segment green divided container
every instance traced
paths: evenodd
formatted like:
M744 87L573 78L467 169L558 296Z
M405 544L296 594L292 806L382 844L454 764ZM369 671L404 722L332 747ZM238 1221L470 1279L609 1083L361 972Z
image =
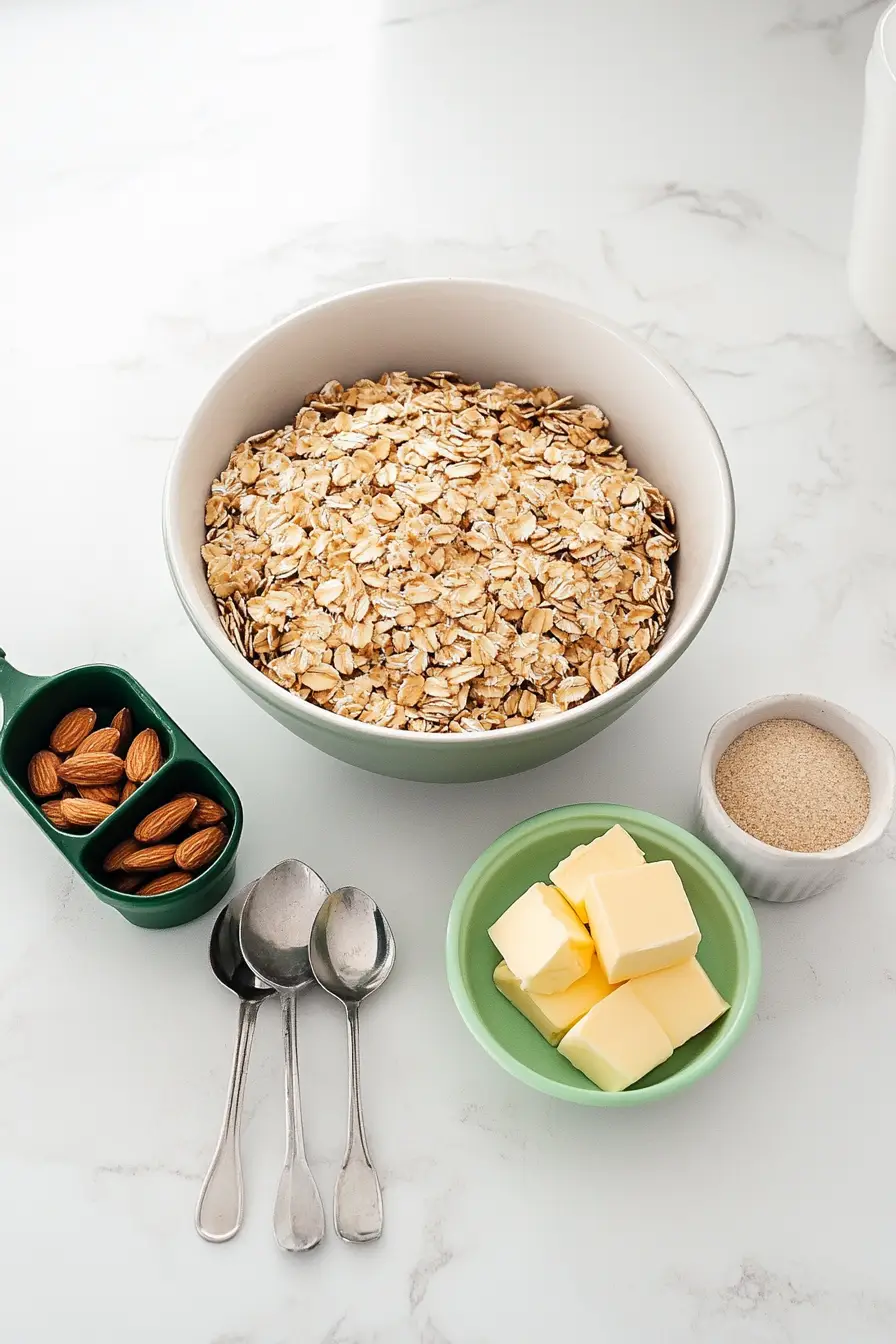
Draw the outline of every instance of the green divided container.
M138 682L120 668L99 664L81 666L48 678L26 675L11 667L0 649L0 697L4 706L4 722L0 738L0 779L100 900L111 906L133 924L149 928L165 928L183 924L207 912L224 897L232 883L243 820L241 801L231 785ZM135 733L150 726L159 733L165 763L104 821L85 834L59 830L50 823L27 787L27 766L34 753L47 746L51 730L68 711L84 704L97 712L97 726L107 726L118 709L128 707L133 715ZM155 897L124 894L106 884L101 862L110 849L129 834L142 817L177 794L194 789L214 799L227 809L231 829L226 846L211 866L178 890Z

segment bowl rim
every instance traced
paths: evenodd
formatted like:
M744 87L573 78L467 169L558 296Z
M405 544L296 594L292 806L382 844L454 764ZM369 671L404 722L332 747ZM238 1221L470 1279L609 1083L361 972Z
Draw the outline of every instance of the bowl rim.
M867 721L833 701L807 693L784 692L755 699L721 716L709 730L701 758L699 782L703 804L719 837L738 843L748 860L773 860L783 870L805 871L808 865L823 868L877 845L891 823L896 802L896 757L889 741ZM869 747L877 756L885 781L876 796L872 795L868 817L856 835L839 846L817 851L792 851L773 846L746 831L731 818L720 802L715 785L715 771L722 753L740 734L740 725L758 714L764 715L763 721L778 718L799 718L807 706L831 720L827 730L837 736L838 725L846 725L859 736L864 736ZM719 750L720 739L728 736L726 747Z
M548 809L514 825L495 840L470 867L457 888L450 911L446 935L446 967L450 992L463 1022L479 1045L509 1074L538 1091L577 1104L605 1107L633 1106L668 1097L708 1074L727 1056L749 1026L758 999L762 968L761 942L755 914L738 881L719 857L692 833L658 815L620 804L582 803ZM744 993L741 1003L728 1009L721 1032L696 1059L665 1079L634 1090L610 1093L595 1087L591 1091L542 1076L498 1043L483 1023L467 989L459 951L462 929L478 885L517 842L521 832L546 826L549 819L594 820L599 812L601 821L625 826L627 821L654 833L660 842L671 835L700 858L723 890L744 938L746 969Z
M171 457L164 484L162 506L162 532L166 560L177 595L191 623L209 649L244 688L273 711L351 736L361 734L371 742L422 741L445 756L458 751L482 750L497 731L503 743L549 735L560 724L569 725L614 712L645 691L685 652L705 623L721 591L732 553L735 527L735 498L730 468L718 432L698 396L674 367L637 334L589 307L531 288L488 279L431 276L390 281L356 288L310 303L274 323L246 346L219 374L191 417ZM276 344L284 331L303 322L324 309L350 306L382 293L414 289L436 293L442 288L516 297L533 304L541 304L604 329L634 351L660 377L691 402L705 426L707 447L718 477L722 500L720 536L691 608L677 631L665 637L647 663L608 691L554 716L511 728L496 729L492 732L412 734L405 730L366 723L340 715L301 698L267 678L234 648L217 622L196 600L186 575L175 521L178 478L189 452L192 435L231 377L266 346Z

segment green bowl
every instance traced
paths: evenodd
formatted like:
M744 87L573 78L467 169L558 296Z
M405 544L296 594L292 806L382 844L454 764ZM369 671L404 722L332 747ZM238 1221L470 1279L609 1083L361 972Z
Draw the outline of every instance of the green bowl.
M729 1053L746 1029L755 1007L761 976L761 949L757 925L751 908L738 882L718 857L690 833L664 819L622 805L584 804L550 810L519 824L499 837L473 865L457 889L448 923L446 956L449 986L463 1020L480 1045L510 1074L533 1088L568 1101L591 1106L631 1106L674 1094L708 1073ZM697 957L731 1008L718 1022L674 1052L671 1058L625 1092L611 1093L600 1090L561 1056L497 990L491 977L500 957L488 935L489 927L532 882L549 880L550 870L574 847L590 841L618 823L631 834L650 861L672 859L685 886L703 935Z
M148 928L168 928L186 923L207 912L225 896L233 881L243 819L239 796L222 774L139 683L121 668L100 664L77 667L49 677L28 676L10 665L0 649L0 699L5 713L0 739L0 780L98 898L118 911L129 923ZM32 755L47 744L52 728L69 710L86 703L98 712L98 723L105 726L117 710L127 706L132 712L136 732L151 726L159 733L165 758L163 765L106 819L87 833L59 830L48 821L27 785L27 766ZM178 793L194 790L221 803L232 820L228 841L214 862L187 884L170 893L152 897L124 894L109 885L101 862L110 849L127 836L142 817Z

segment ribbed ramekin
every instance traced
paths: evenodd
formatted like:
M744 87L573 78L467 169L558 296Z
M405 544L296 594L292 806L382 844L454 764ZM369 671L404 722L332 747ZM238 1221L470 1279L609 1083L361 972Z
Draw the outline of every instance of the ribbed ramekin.
M798 901L819 894L841 880L858 858L880 840L892 818L896 796L896 762L891 744L869 724L834 703L810 695L788 694L757 700L720 718L710 730L703 753L697 797L697 828L704 839L728 864L749 896L772 902ZM862 830L848 843L819 853L798 853L775 848L746 833L726 814L715 791L715 772L722 754L741 733L761 722L776 718L798 719L835 734L853 750L869 778L871 798L868 818Z

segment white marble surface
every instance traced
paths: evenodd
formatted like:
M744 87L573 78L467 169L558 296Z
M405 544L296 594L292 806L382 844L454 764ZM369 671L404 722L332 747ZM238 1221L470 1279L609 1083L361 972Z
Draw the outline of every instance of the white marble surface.
M782 689L813 690L851 706L896 738L894 569L896 361L862 329L845 296L843 261L860 118L863 59L880 5L852 1L474 0L252 0L8 0L0 12L0 231L3 506L0 640L20 667L42 672L97 658L127 665L232 778L248 809L240 876L296 852L333 880L359 882L383 900L399 940L400 966L365 1022L368 1125L384 1178L388 1228L380 1246L351 1250L332 1239L305 1261L278 1254L269 1223L283 1135L276 1014L262 1013L249 1087L246 1134L248 1220L234 1243L209 1247L192 1230L192 1210L219 1123L236 1010L204 964L211 917L169 934L137 931L91 897L7 796L0 797L3 932L0 938L0 1338L13 1344L66 1340L113 1344L484 1344L590 1338L633 1344L883 1344L896 1338L893 1250L896 1215L896 930L891 845L838 892L798 908L759 908L767 967L757 1021L743 1045L714 1078L666 1106L600 1115L535 1096L496 1070L463 1031L443 982L442 939L451 892L468 864L507 824L550 805L591 798L627 801L686 820L702 739L715 716L750 697ZM589 301L646 334L690 378L720 428L735 474L740 520L733 568L715 615L692 651L627 718L578 753L528 776L474 787L428 788L367 778L290 738L230 684L187 625L166 576L159 536L159 492L171 446L216 370L272 320L314 297L383 278L423 273L499 276ZM337 1011L310 1001L301 1023L310 1155L325 1192L331 1190L343 1139L343 1039Z

